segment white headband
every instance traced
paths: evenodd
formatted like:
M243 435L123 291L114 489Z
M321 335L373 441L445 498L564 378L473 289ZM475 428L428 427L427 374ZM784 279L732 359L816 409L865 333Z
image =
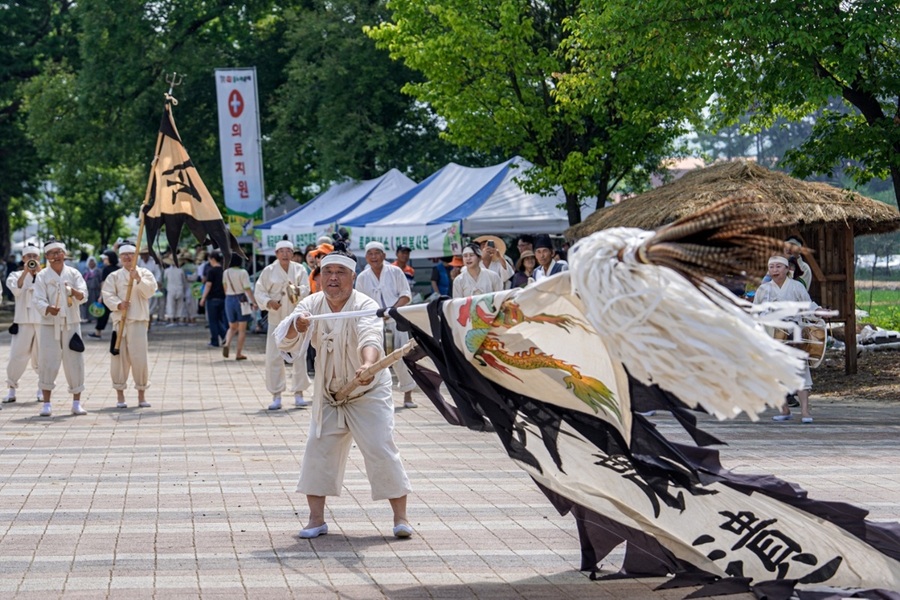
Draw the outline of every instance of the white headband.
M32 245L26 245L22 250L22 254L23 256L31 254L35 255L40 256L41 252L36 246Z
M44 252L46 253L58 249L62 249L65 253L66 248L63 243L58 241L54 241L44 246Z
M383 243L376 241L372 241L367 243L365 247L365 251L367 252L370 250L375 249L379 250L383 253L385 253L385 247Z
M468 246L463 249L462 254L463 255L469 254L476 255L478 254L470 247Z
M285 248L291 249L293 251L294 247L292 243L288 240L282 240L278 242L277 243L275 247L276 251Z
M355 273L357 265L356 261L352 258L336 253L330 253L321 259L319 265L322 268L331 264L337 264L345 267Z
M786 257L780 256L772 256L768 261L768 265L775 263L781 264L785 266L789 266L789 262Z
M122 244L118 250L119 254L134 253L136 252L136 246L128 244Z

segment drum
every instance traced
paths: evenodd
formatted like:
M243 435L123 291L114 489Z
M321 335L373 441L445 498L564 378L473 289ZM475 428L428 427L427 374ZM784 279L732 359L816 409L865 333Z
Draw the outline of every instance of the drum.
M807 353L807 358L810 368L816 368L821 365L824 358L827 344L827 330L824 320L815 318L803 321L801 324L801 333L799 341L793 341L791 332L784 330L776 329L774 333L775 338L782 341Z

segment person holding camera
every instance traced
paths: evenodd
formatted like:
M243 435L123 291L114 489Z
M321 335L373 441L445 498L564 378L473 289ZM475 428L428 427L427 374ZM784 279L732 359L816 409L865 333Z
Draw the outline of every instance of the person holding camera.
M136 245L124 239L118 250L122 268L109 275L102 284L102 300L111 313L114 335L121 335L118 354L112 354L110 373L117 396L116 408L128 408L124 396L129 372L131 373L138 396L138 407L143 408L151 407L144 396L149 384L148 333L152 316L150 300L157 290L157 280L151 270L136 265Z
M485 235L477 238L473 241L480 244L482 253L481 257L482 263L482 268L492 271L497 274L500 279L503 289L509 289L511 280L515 273L515 271L505 255L506 251L506 246L502 239L498 237L490 235Z
M10 353L7 368L7 378L8 394L2 403L12 403L17 401L16 391L18 384L30 360L33 369L38 372L38 328L41 322L41 316L34 305L34 285L41 268L39 260L41 250L31 244L23 249L23 269L11 272L5 283L15 299L14 324L10 327L11 339ZM39 389L36 397L43 399Z
M51 396L59 370L62 365L73 401L71 411L76 416L88 414L80 405L80 397L84 387L84 366L83 355L84 347L80 327L80 305L87 300L87 287L82 275L78 270L65 264L66 246L52 237L44 245L44 254L47 260L47 268L42 269L35 278L34 304L41 317L39 332L39 383L43 396L43 406L39 414L43 417L51 417Z

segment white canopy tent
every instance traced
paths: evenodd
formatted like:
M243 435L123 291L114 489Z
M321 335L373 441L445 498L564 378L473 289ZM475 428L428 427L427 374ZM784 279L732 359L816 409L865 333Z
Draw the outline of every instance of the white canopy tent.
M376 179L361 181L347 181L334 185L311 200L293 211L256 227L262 250L272 249L286 234L296 248L302 248L309 244L315 244L318 237L331 234L336 228L336 223L340 220L369 212L402 194L415 186L415 182L394 168Z
M569 226L565 209L565 197L561 188L550 196L525 192L517 180L524 179L532 164L519 156L498 165L482 168L470 168L450 163L407 192L367 213L339 220L339 224L350 230L354 250L362 250L369 241L376 240L384 243L390 254L399 245L410 246L413 258L432 258L460 253L463 235L475 236L483 234L516 235L527 233L563 233ZM587 216L591 210L583 210L582 217Z

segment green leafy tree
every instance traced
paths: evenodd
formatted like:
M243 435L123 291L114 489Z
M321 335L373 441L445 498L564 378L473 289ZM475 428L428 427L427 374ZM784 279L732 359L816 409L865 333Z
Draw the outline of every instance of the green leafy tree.
M656 59L676 69L692 69L706 75L714 111L732 122L749 113L751 124L760 129L772 125L779 116L795 122L821 111L806 141L784 154L793 174L802 177L818 172L833 177L841 165L859 185L875 178L893 178L895 194L900 194L900 77L900 4L895 0L774 0L763 3L753 0L712 0L704 2L652 0L636 3L625 0L607 0L618 16L617 25L623 32L621 53L631 48L652 48ZM586 27L578 36L603 35L607 30ZM843 107L827 108L831 98L841 98Z
M76 52L72 13L74 2L41 0L30 0L26 2L13 1L4 3L0 9L0 140L0 170L4 174L0 181L0 256L5 258L10 252L11 226L18 227L23 225L27 195L36 191L44 174L44 165L27 134L25 126L24 102L21 85L39 74L41 64L47 61L60 61Z
M523 177L528 189L544 191L559 184L564 189L569 223L580 222L580 205L586 198L595 197L599 208L623 180L645 180L673 150L673 140L684 131L686 94L690 94L690 79L645 61L643 52L637 50L604 63L599 60L614 49L619 40L604 34L573 39L570 28L585 16L587 1L551 1L540 3L521 0L442 0L426 3L415 0L390 0L392 20L370 30L370 35L395 58L423 74L426 81L409 83L404 89L432 108L446 123L445 138L457 144L484 151L499 147L509 154L519 154L537 166Z
M421 76L393 60L364 33L363 28L383 22L388 14L383 2L366 0L309 1L285 13L287 30L283 52L290 57L286 71L287 79L277 92L272 112L273 130L265 151L272 154L267 177L275 188L285 190L302 201L330 183L347 178L371 180L393 167L416 179L423 179L451 160L488 160L492 158L462 151L440 138L440 122L428 106L401 92L404 84L421 82Z

